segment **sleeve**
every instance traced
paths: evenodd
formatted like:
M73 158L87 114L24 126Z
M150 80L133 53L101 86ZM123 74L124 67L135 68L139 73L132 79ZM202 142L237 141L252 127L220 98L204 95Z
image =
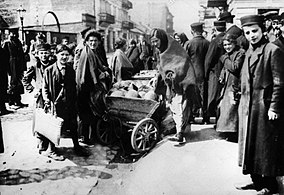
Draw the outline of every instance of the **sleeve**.
M42 92L43 100L46 102L50 102L51 100L50 101L49 88L48 73L47 68L44 72L43 80L42 85Z
M31 90L33 87L31 83L33 78L34 80L36 76L35 69L35 67L33 66L31 66L27 71L24 76L22 80L23 84L27 90Z
M273 83L273 89L272 93L270 106L269 110L279 113L280 111L280 103L283 99L284 81L284 67L282 64L282 63L284 60L284 52L282 51L278 48L276 48L275 51L272 52L271 61L271 68Z
M82 50L82 48L77 47L75 50L74 60L73 69L76 71L79 64L81 54Z
M244 61L245 56L244 53L245 52L239 51L236 55L233 60L231 59L227 56L223 59L223 63L225 68L230 72L234 74L239 76L241 68L242 68L242 65Z
M218 45L213 43L212 41L213 44L210 44L207 52L205 58L204 69L205 67L205 76L208 80L210 70L213 68L214 64L214 60L216 52L218 48Z

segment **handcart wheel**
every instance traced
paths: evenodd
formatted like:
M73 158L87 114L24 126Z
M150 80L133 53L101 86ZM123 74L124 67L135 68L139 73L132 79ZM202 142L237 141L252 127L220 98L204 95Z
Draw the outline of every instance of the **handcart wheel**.
M138 122L133 129L133 131L131 137L131 144L134 150L138 152L145 152L153 148L158 141L159 137L159 132L157 123L152 119L150 118L144 118L144 119Z
M98 142L102 144L103 145L108 145L113 144L116 140L117 137L115 133L115 126L114 121L111 120L105 121L103 119L99 119L97 122L96 128L95 133L96 131L96 136L98 140Z

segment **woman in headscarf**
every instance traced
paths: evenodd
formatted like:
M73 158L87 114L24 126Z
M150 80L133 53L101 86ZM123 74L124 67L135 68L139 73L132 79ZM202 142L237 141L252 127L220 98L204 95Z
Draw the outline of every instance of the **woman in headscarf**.
M181 44L181 46L185 49L187 49L188 41L188 39L185 33L174 33L174 39Z
M183 142L185 141L185 131L188 124L189 117L191 116L191 109L193 104L200 104L201 97L196 93L197 88L196 83L195 71L188 55L178 42L170 37L168 37L165 31L161 29L153 29L151 33L151 40L154 45L159 51L160 55L159 73L157 80L156 93L164 96L170 104L170 108L172 112L174 121L175 121L176 125L177 134L169 139L172 141Z
M133 66L125 54L126 44L126 40L122 38L117 38L119 39L116 39L114 46L116 50L112 58L111 62L111 66L110 66L113 73L114 78L114 82L118 82L122 80L125 80L130 79L133 74Z
M84 138L84 142L88 143L90 138L89 137L89 127L96 117L105 117L106 111L105 99L105 95L111 87L112 76L111 70L107 66L101 55L101 34L93 30L89 30L85 36L85 44L81 52L78 66L76 72L77 91L78 101L78 110L79 116L82 121L82 134Z
M245 55L245 51L237 45L237 36L229 34L226 34L223 38L222 44L226 52L220 57L219 62L223 68L220 75L219 80L222 86L222 87L218 103L218 109L217 120L216 131L221 132L229 132L234 133L238 132L238 110L239 100L240 86L239 88L240 82L240 73L244 59Z

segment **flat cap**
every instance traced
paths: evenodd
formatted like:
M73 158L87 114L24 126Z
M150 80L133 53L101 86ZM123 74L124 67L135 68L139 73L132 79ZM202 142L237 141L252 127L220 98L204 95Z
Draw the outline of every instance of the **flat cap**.
M271 18L272 21L280 21L281 19L280 20L280 15L273 15Z
M50 44L46 43L41 43L43 44L38 44L36 47L37 50L40 51L44 51L52 49L51 48Z
M219 19L217 20L222 21L228 18L233 18L236 16L234 15L233 15L229 12L227 11L225 11L219 15Z
M238 27L234 25L235 26L233 26L227 30L226 34L231 34L237 37L241 36L242 35L242 31L241 28Z
M80 33L83 38L85 37L86 32L87 32L92 29L91 28L90 26L88 27L83 29Z
M214 26L217 27L226 27L226 22L224 21L214 21Z
M245 16L244 16L240 18L241 24L242 26L246 26L256 24L263 24L264 20L264 19L263 15L247 15Z
M276 11L269 11L267 12L262 14L264 18L264 20L267 20L272 18L273 16L278 15L278 12Z
M192 30L194 31L201 32L203 31L203 23L197 22L195 23L193 23L190 25Z

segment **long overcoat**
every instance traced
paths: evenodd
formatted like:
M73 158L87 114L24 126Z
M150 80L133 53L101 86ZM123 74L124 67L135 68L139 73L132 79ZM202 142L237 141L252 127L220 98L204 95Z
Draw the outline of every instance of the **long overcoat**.
M188 41L184 47L186 47L186 50L189 56L195 71L196 79L196 83L200 91L202 99L203 102L204 98L203 96L204 90L205 70L204 64L205 62L205 58L210 42L203 37L202 35L199 35L192 38L192 39Z
M218 97L219 87L218 80L222 67L220 66L219 59L225 52L222 45L221 44L222 38L226 34L222 32L216 36L216 38L211 41L206 55L205 62L205 70L206 80L208 80L208 100L207 107L209 114L214 115L215 109L216 111L216 105L217 107L216 101Z
M254 50L250 47L246 53L246 55L241 74L241 97L239 109L239 165L242 165L244 174L257 174L267 176L275 176L284 175L284 122L283 101L284 79L284 67L282 63L284 62L284 54L278 47L271 43L267 43L267 40L263 39L261 45ZM268 109L280 114L280 118L275 120L268 120Z
M16 39L17 40L8 40L3 43L3 47L4 49L7 53L9 57L9 60L8 73L10 76L8 94L23 94L24 92L24 88L22 83L21 80L23 76L24 71L28 70L27 69L26 60L25 62L24 54L20 40Z
M220 100L218 105L219 115L217 115L216 131L221 132L238 132L238 109L239 101L237 95L239 91L240 77L240 71L242 67L245 55L245 50L237 48L230 53L227 53L222 56L220 61L223 65L223 68L221 72L220 77L223 83L223 86L221 90L220 96Z

